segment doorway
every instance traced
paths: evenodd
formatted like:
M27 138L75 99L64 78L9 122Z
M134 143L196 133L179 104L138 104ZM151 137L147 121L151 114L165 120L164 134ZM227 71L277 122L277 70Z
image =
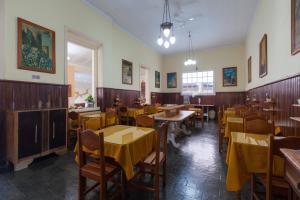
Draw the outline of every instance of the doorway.
M150 89L149 84L150 86L149 81L149 69L145 67L141 66L140 69L140 96L145 100L143 101L147 104L148 104L152 103L150 101Z

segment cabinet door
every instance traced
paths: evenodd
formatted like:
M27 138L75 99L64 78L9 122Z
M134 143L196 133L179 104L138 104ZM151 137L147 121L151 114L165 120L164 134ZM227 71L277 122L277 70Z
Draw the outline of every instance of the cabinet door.
M41 152L41 137L42 129L41 112L37 111L33 111L35 112L20 112L19 115L18 139L18 155L19 159L33 155L38 154Z
M50 112L50 120L49 125L50 129L49 134L49 148L51 149L62 146L66 145L66 110L53 110L51 111Z

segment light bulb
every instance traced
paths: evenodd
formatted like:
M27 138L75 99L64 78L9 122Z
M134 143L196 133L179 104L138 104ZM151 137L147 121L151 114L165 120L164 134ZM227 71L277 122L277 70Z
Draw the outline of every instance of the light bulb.
M164 35L166 38L169 37L170 33L171 32L169 28L165 28L163 31Z
M173 45L176 41L176 39L174 35L173 34L170 38L170 43Z
M166 49L169 48L170 44L168 41L165 41L164 44L164 46Z
M162 37L160 36L157 40L157 43L160 47L163 43L164 42Z

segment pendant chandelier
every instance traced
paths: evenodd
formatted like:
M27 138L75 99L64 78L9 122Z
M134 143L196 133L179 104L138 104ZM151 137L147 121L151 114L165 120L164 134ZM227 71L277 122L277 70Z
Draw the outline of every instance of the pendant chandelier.
M194 58L194 54L192 45L192 41L190 32L189 31L188 40L188 48L186 56L186 61L184 63L185 66L197 65L195 64L197 63L195 59L192 58Z
M172 45L175 44L176 40L176 39L173 33L173 23L171 22L171 18L169 6L169 1L167 0L165 0L164 7L162 23L160 25L160 34L158 40L157 38L157 43L159 46L163 46L162 45L166 48L169 48L171 44ZM163 32L163 36L162 38L162 34Z

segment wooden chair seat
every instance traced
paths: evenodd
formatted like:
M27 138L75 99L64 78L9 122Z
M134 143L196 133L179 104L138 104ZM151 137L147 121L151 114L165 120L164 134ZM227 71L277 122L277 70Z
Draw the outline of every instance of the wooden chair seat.
M156 164L156 153L154 150L142 163L142 164L147 165L151 165L155 166ZM160 152L159 157L159 163L163 163L164 162L166 158L164 152Z
M90 178L88 179L99 180L101 177L101 167L99 162L97 161L92 161L94 162L90 162L82 167L80 170L81 170L81 174L85 177ZM120 168L111 164L107 163L105 165L105 175L107 179L109 179L118 173L119 173Z
M277 177L273 176L272 179L272 186L276 188L280 188L289 189L290 187L288 182L282 177ZM267 176L264 174L257 174L255 175L258 180L259 178L259 180L266 188L267 184Z

